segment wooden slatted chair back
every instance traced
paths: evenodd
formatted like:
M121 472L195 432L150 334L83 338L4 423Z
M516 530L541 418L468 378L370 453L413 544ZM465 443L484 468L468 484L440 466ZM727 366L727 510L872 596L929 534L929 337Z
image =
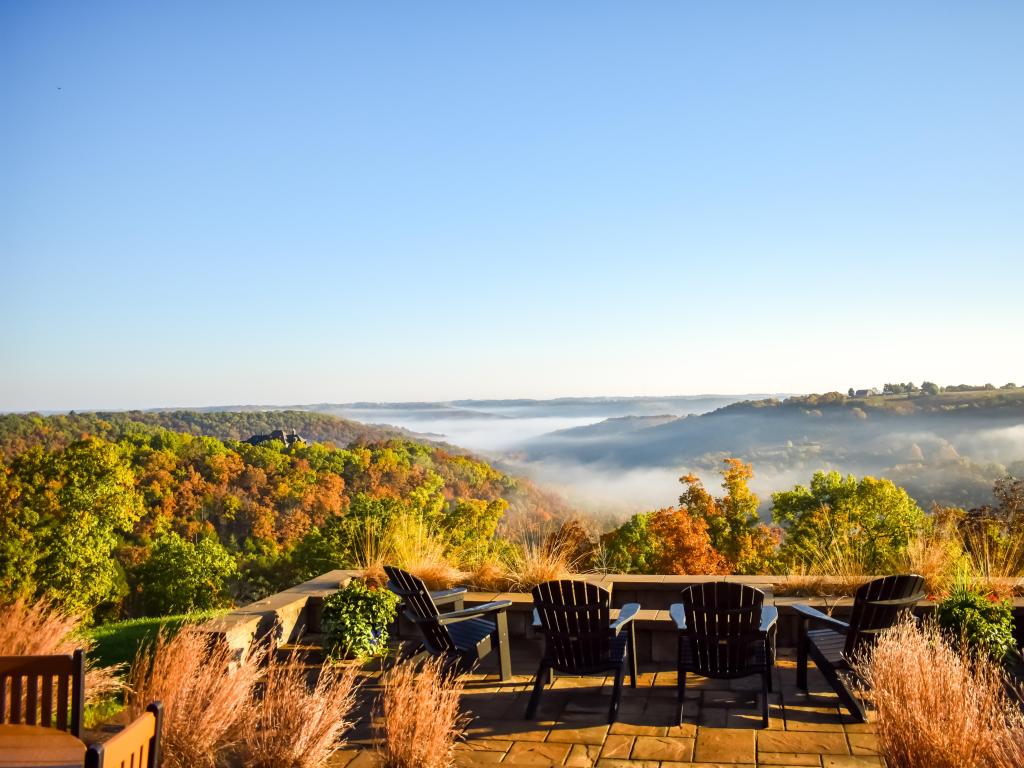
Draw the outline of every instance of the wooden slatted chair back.
M407 611L411 612L423 634L427 646L434 653L456 652L456 647L446 627L437 623L436 618L441 614L423 580L395 566L385 566L385 571L389 579L389 587L402 601Z
M82 649L68 655L22 656L0 656L0 723L34 725L67 731L77 737L81 736L83 710L84 656Z
M765 596L762 591L750 586L731 582L718 581L695 584L682 590L682 600L686 622L686 634L690 642L692 671L705 676L725 677L747 673L751 664L752 644L764 642L764 635L760 632L761 610Z
M611 595L609 591L588 582L573 580L556 580L540 584L531 591L546 643L546 653L557 669L570 674L606 665L610 656L610 617Z
M844 649L845 658L851 659L862 646L872 644L877 634L893 625L902 614L913 609L914 605L925 597L923 577L912 574L885 576L862 585L856 592Z
M147 711L121 731L105 742L90 747L86 754L85 768L158 768L160 748L159 744L162 721L162 707L158 701L147 706Z

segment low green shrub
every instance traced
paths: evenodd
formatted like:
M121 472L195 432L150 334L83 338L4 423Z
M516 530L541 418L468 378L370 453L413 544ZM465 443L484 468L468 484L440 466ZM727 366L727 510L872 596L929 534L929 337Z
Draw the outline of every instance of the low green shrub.
M395 618L399 600L397 596L386 588L370 586L361 580L354 579L345 586L325 599L321 619L321 626L327 637L327 651L334 658L365 658L379 655L386 649L388 641L387 627Z
M986 655L999 662L1014 647L1012 603L1008 600L1000 600L990 593L963 581L959 581L950 588L949 594L937 605L935 616L940 628L955 640L963 641L969 649L977 653Z

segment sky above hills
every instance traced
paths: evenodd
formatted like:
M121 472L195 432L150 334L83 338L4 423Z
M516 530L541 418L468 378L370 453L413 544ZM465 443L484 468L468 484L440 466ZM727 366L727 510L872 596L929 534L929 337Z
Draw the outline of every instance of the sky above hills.
M1024 75L1024 5L1016 2L908 3L372 3L110 3L7 2L0 5L0 410L571 395L830 390L925 378L943 383L1020 381L1024 263Z

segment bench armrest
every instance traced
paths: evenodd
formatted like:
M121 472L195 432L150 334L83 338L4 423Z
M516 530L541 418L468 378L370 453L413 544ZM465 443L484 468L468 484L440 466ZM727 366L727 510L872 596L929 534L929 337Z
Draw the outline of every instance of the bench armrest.
M620 610L618 618L610 624L610 629L615 632L619 631L635 618L639 612L641 606L637 603L629 603L622 606Z
M804 621L813 621L819 624L823 624L832 629L845 633L850 629L848 623L841 621L807 605L801 604L795 604L791 607L798 615L799 618Z
M449 613L439 615L436 620L439 625L446 625L484 616L503 611L512 605L512 601L506 600L500 600Z

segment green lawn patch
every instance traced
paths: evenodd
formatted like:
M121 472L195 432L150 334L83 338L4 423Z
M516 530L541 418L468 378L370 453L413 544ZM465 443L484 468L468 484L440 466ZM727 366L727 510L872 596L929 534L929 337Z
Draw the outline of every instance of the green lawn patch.
M165 628L170 631L175 631L185 624L199 623L224 613L226 610L213 610L187 614L140 618L106 624L90 628L86 633L95 643L90 655L101 667L116 664L131 664L140 645L153 639L161 628Z

